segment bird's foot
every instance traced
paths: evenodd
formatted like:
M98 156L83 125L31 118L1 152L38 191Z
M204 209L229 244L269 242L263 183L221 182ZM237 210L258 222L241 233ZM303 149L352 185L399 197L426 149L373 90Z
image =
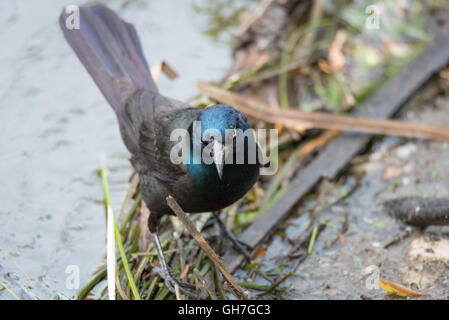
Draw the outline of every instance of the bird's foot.
M244 256L247 261L247 262L251 262L251 255L248 251L252 249L252 247L245 243L237 239L232 232L228 229L227 228L228 232L225 232L225 236L231 241L234 247L238 252Z
M197 295L187 289L193 290L197 288L194 285L178 280L174 275L172 271L168 266L163 253L159 238L157 234L153 234L153 238L156 248L161 266L161 268L156 267L156 272L158 272L161 277L164 278L166 286L172 293L176 294L176 289L179 289L179 294L184 294L193 299L197 299Z
M252 260L250 254L248 250L252 250L252 247L245 243L237 239L234 235L226 226L220 218L218 213L220 212L217 211L213 212L214 216L217 221L221 231L224 236L231 241L235 249L244 256L248 263Z
M195 286L189 283L181 281L175 277L171 269L167 267L168 268L162 268L156 267L155 270L165 281L165 283L167 287L172 293L176 294L176 286L178 287L180 295L181 294L183 294L193 299L197 299L199 295L189 290L195 290L196 288Z

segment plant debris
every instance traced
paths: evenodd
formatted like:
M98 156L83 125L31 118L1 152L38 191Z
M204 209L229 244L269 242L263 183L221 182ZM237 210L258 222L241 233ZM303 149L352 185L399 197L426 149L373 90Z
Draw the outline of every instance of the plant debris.
M404 197L384 202L384 206L387 212L397 219L407 224L420 227L426 227L430 225L449 225L449 198L436 198L414 197Z
M413 297L424 296L428 296L428 294L419 292L405 287L391 281L385 280L380 280L379 278L378 284L379 282L379 287L386 291L389 294L394 294L401 297Z

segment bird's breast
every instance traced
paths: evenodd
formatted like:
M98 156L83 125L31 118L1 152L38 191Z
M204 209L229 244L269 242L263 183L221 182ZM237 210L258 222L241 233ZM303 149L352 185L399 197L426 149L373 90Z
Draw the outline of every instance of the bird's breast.
M220 206L219 208L207 209L202 211L214 210L228 206L242 197L248 192L257 180L259 176L259 166L255 164L254 165L244 164L225 164L223 168L223 175L221 180L219 177L214 164L209 165L201 164L188 166L188 179L194 192L200 196L205 206Z

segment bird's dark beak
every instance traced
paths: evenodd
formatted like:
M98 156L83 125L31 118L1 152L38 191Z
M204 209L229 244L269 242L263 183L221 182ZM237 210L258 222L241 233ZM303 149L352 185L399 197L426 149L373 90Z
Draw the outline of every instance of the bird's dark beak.
M226 149L224 145L216 140L212 143L214 143L213 148L213 158L216 168L220 180L222 180L223 170L223 168L225 160Z

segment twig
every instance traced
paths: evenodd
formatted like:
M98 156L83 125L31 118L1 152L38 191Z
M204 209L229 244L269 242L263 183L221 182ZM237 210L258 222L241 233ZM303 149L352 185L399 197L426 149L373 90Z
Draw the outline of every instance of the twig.
M194 275L197 280L197 283L202 285L211 299L212 300L218 300L218 299L215 294L207 285L207 283L205 279L203 278L198 270L199 269L194 269Z
M232 276L227 270L221 260L205 240L200 233L195 227L190 219L182 209L173 197L169 196L166 199L169 206L182 222L187 230L198 243L205 253L211 260L214 264L220 271L224 277L231 285L240 299L248 299L242 288L236 283Z
M260 297L264 296L270 293L275 290L278 286L288 278L293 275L293 272L289 272L286 274L274 283L264 292L258 295Z
M186 264L183 270L180 275L180 279L182 280L186 280L185 279L190 268L190 264Z
M175 295L177 300L182 300L179 288L179 285L177 284L176 283L174 287L175 289Z
M121 286L120 281L118 274L116 274L116 288L119 294L123 300L129 300L129 299Z
M146 251L146 250L148 246L148 232L149 234L148 227L148 221L150 214L150 212L144 201L142 201L141 204L140 216L139 221L140 234L139 235L139 250L142 251Z
M304 127L347 131L386 135L443 140L449 140L449 130L445 128L408 122L397 120L390 120L349 116L334 115L325 113L315 112L305 112L295 109L275 109L270 108L262 101L257 100L253 98L249 99L243 96L220 88L215 86L199 82L198 87L200 91L217 101L231 105L239 109L249 116L271 123L281 123L288 127L300 132L304 131Z

